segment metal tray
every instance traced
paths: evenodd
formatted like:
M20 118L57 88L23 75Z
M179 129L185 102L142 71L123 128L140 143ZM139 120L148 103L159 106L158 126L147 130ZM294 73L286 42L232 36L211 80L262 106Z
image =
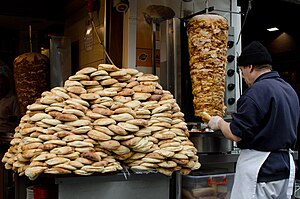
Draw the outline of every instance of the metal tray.
M189 138L194 144L199 153L224 153L231 152L233 149L233 142L224 137L224 136L220 131L216 131L214 132L190 132L190 136Z

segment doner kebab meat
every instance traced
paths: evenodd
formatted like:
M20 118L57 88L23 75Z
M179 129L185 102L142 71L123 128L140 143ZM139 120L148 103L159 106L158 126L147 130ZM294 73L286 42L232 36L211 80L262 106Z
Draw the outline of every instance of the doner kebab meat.
M192 18L188 23L187 27L188 41L188 45L190 57L189 63L190 65L190 72L192 87L192 93L194 97L193 102L195 112L195 116L200 116L204 111L210 115L217 115L223 117L226 109L224 102L225 80L227 57L228 29L228 21L223 17L218 15L208 14L204 14L202 15L198 15Z
M27 105L34 103L36 99L40 97L41 93L46 90L49 90L49 75L50 71L49 66L49 58L45 55L38 53L30 52L32 53L26 53L22 54L15 58L13 63L14 67L14 77L16 88L16 93L20 107L22 115L26 113L27 109Z
M161 86L158 82L158 77L151 74L144 74L135 69L120 69L113 65L107 64L101 64L97 67L87 67L80 70L65 81L63 87L55 87L48 91L44 91L34 103L27 106L27 110L15 132L14 136L10 143L11 145L1 161L5 163L5 169L11 169L21 175L25 175L32 180L36 179L41 173L52 174L68 174L89 175L96 173L116 172L125 168L144 171L155 170L170 177L175 170L183 174L188 174L193 170L201 167L198 161L197 150L189 139L189 132L182 113L172 94Z

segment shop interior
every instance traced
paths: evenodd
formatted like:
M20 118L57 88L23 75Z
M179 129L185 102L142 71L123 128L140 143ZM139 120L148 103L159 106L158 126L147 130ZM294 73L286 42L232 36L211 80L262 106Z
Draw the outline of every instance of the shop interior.
M295 0L265 1L247 1L239 0L243 14L244 12L243 19L245 22L242 32L242 45L246 45L253 40L258 40L264 43L268 48L272 55L273 61L273 67L281 73L282 77L291 83L299 93L299 46L299 30L294 26L295 21L299 16L300 2ZM277 27L278 31L269 31L266 29ZM248 9L250 14L246 15L246 14ZM272 9L270 6L272 3Z
M83 1L77 0L72 2L67 0L61 1L49 1L41 3L40 1L32 0L25 2L17 0L11 1L4 1L0 3L0 14L1 42L0 57L3 62L11 64L16 57L22 53L30 51L30 40L33 45L33 50L38 52L41 48L49 48L49 35L64 35L64 27L67 19L79 10L85 7L80 17L86 18L88 12L87 7L87 1ZM238 0L237 2L241 9L242 28L241 35L241 45L243 46L253 40L258 40L262 42L267 46L271 53L274 61L273 65L274 69L280 71L282 76L295 86L297 90L300 90L298 85L299 79L297 74L299 73L297 65L299 64L298 51L299 53L299 31L295 21L299 15L300 3L296 0L256 1L258 0ZM123 18L123 14L113 10L115 19L110 19L117 23L123 23L119 21ZM141 38L142 48L146 45L151 47L150 39L145 39ZM113 39L110 46L112 53L116 51L117 42ZM111 55L116 61L118 65L122 65L122 57L116 57L119 55ZM119 38L119 35L112 30L117 28L113 25L111 31L115 34L114 38ZM100 6L94 0L94 10L98 10ZM276 27L280 30L271 32L266 29ZM78 67L77 60L72 56L74 67ZM142 27L144 31L149 31L149 27ZM72 44L76 50L76 44L74 41ZM269 7L271 2L272 8Z
M92 0L93 5L90 9L87 0L58 0L46 1L30 0L26 1L18 0L0 1L0 60L12 67L15 58L24 53L31 52L42 52L49 55L49 50L51 47L51 39L73 34L77 36L71 40L71 63L68 75L73 74L79 69L89 65L96 65L102 62L111 62L106 56L106 52L113 61L120 68L130 66L130 61L126 60L126 56L130 56L131 51L124 53L124 48L129 45L124 42L131 34L126 35L123 31L127 29L126 25L123 21L127 12L127 8L118 7L118 3L122 3L130 8L130 1L122 0L106 1L108 4L98 3L103 1ZM259 40L268 48L272 55L273 61L273 68L278 71L282 77L292 85L299 94L300 99L300 39L299 37L300 31L297 25L297 21L300 11L300 0L268 0L264 1L256 0L237 0L237 5L240 6L241 26L241 31L238 39L242 47L254 40ZM151 53L151 26L146 23L146 28L140 27L142 31L149 31L144 34L150 36L137 38L140 46L135 50ZM99 32L100 40L95 35L91 46L85 34L89 26L89 12L93 13L95 23ZM147 63L143 63L147 71L151 72L151 59ZM42 180L42 183L54 183L47 178ZM266 29L276 27L277 31L271 32ZM21 198L25 195L24 191L15 198ZM101 22L101 16L106 14L107 18ZM106 27L105 34L102 29L105 25ZM103 13L105 6L107 13ZM78 32L78 26L82 27ZM161 75L165 71L159 71ZM182 2L193 2L187 0Z
M49 35L63 35L65 20L70 16L87 5L87 1L83 1L77 0L72 2L67 0L61 1L51 1L42 2L34 0L27 1L26 3L19 0L3 1L0 5L0 25L1 31L1 59L6 62L11 63L13 59L21 53L29 51L29 30L31 27L31 41L38 40L38 46L45 47L49 46ZM241 8L242 27L241 38L242 47L254 39L261 41L268 47L272 54L274 61L274 68L283 72L283 75L291 76L295 76L293 71L297 69L295 65L299 62L297 56L299 49L299 32L295 20L299 17L300 2L296 0L277 0L273 1L241 0L237 0L238 4ZM277 27L279 30L273 32L267 31L267 28ZM95 0L95 6L100 7ZM86 7L86 12L86 16L88 11ZM272 7L269 6L272 2Z

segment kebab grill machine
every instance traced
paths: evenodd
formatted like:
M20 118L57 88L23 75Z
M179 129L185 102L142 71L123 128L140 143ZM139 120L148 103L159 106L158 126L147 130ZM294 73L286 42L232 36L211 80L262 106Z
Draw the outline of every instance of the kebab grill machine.
M236 61L236 56L240 48L240 42L238 42L238 38L240 30L240 14L237 2L233 0L215 1L211 1L211 5L215 5L209 7L208 0L203 1L181 0L177 7L170 3L163 6L154 5L149 5L144 13L144 17L150 25L152 21L152 55L156 50L156 44L159 41L158 49L160 52L160 66L156 68L154 56L152 58L152 72L159 75L161 85L173 94L182 111L185 115L185 120L190 130L190 138L194 143L199 153L226 153L232 151L235 143L225 138L220 131L213 131L207 127L207 122L202 117L202 113L205 112L212 116L218 115L227 121L231 121L231 113L236 112L236 102L239 96L241 78L237 72ZM159 40L155 38L157 32L159 36Z
M182 34L182 47L188 50L182 52L182 96L188 96L185 99L186 103L182 104L182 108L186 118L190 131L190 138L193 142L199 153L227 153L233 150L234 143L224 137L220 131L213 131L207 126L208 118L206 115L213 116L219 116L228 121L232 120L230 114L235 111L237 95L236 88L236 77L235 73L236 69L235 58L234 33L233 28L228 26L228 21L222 16L215 14L209 14L205 13L189 17L181 23Z

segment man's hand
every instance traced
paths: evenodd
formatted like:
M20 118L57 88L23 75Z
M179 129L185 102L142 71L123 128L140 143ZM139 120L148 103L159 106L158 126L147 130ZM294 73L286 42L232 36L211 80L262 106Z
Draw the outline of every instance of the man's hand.
M219 121L223 119L219 116L212 116L208 123L208 126L213 130L219 130L220 128L218 124Z
M230 128L230 123L227 122L222 119L221 117L217 116L212 116L208 124L208 125L211 129L215 131L216 130L221 130L221 131L225 137L226 138L231 140L237 142L241 140L241 138L233 134Z

